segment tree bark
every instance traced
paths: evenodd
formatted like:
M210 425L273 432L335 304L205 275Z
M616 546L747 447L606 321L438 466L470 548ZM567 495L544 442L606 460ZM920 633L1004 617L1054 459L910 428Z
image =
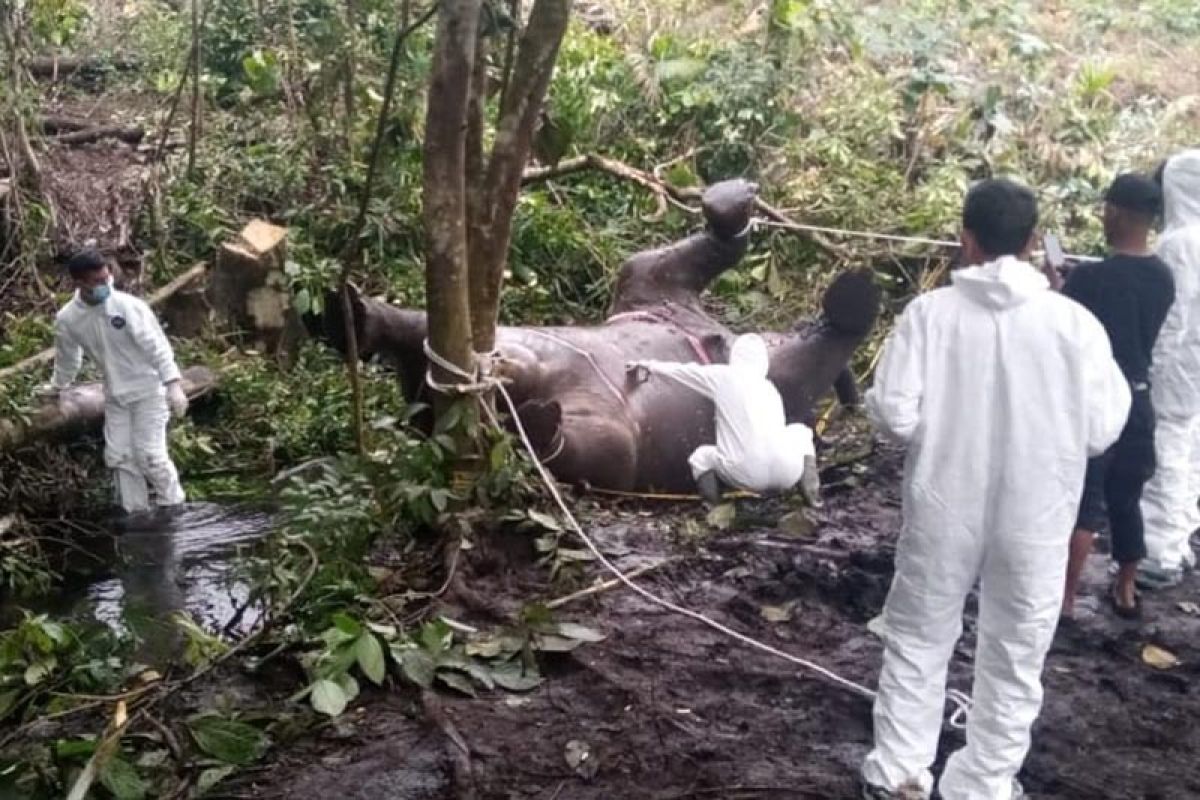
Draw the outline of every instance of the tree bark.
M116 139L134 145L139 144L145 135L145 131L142 127L113 125L104 125L74 131L57 135L46 137L41 140L46 143L71 146L91 143L108 138Z
M77 73L98 73L106 70L131 71L139 68L137 60L120 58L111 60L94 57L74 57L40 56L28 59L25 65L32 78L43 80L56 80L70 77Z
M201 19L199 11L200 0L191 0L191 65L192 83L191 106L191 123L189 127L187 173L190 178L195 170L197 146L200 133L200 92L201 52Z
M485 215L477 235L471 237L470 270L470 308L474 346L477 351L488 352L494 348L500 294L511 238L512 222L538 116L547 93L560 46L568 25L571 6L570 0L536 0L531 10L529 21L522 35L510 85L503 99L499 124L489 163L484 204Z
M473 57L476 49L481 0L444 0L440 7L427 104L423 180L426 245L426 285L430 345L433 351L465 372L470 372L473 364L466 216L466 138ZM442 383L461 383L463 379L435 363L430 365L435 379ZM441 412L453 398L439 397Z

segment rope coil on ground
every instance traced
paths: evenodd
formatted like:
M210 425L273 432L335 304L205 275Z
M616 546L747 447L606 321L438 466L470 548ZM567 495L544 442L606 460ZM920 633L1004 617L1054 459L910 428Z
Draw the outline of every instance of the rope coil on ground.
M602 566L624 585L647 601L671 612L694 620L749 647L783 659L818 675L835 685L861 697L874 701L877 692L841 676L818 664L791 654L741 633L701 613L664 599L635 583L606 557L592 539L584 531L562 496L555 481L537 455L516 411L516 406L506 388L499 380L489 376L472 375L437 354L425 339L424 348L431 361L451 373L475 384L480 383L497 390L505 402L519 436L541 478L573 531ZM972 703L968 695L958 690L948 690L947 697L956 707L949 719L951 727L963 728ZM485 403L481 406L492 423L499 429L504 429L490 405Z

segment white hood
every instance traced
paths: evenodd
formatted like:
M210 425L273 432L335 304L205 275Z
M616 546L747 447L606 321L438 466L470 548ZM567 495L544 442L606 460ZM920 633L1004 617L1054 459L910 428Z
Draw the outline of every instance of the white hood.
M1183 152L1169 159L1163 174L1163 185L1165 224L1167 229L1196 225L1200 225L1200 149L1191 149Z
M993 309L1004 309L1018 306L1033 296L1049 288L1049 280L1030 265L1013 256L1003 256L998 259L980 266L964 268L952 273L952 282L955 288L976 303Z
M746 373L748 377L766 378L769 368L769 358L767 346L762 338L756 334L745 334L738 337L731 348L730 361L730 366L742 372Z

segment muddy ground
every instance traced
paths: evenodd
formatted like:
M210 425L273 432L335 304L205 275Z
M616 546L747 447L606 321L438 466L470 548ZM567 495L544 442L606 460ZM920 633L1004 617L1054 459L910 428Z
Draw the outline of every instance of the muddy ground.
M448 738L429 722L410 692L365 696L348 720L276 754L270 766L222 790L223 796L416 800L474 796L486 800L587 800L605 798L855 798L855 771L870 742L871 720L868 702L647 603L620 589L581 601L559 613L604 628L609 638L544 664L549 680L529 695L441 696L445 712L471 749L469 779ZM811 532L791 522L782 528L770 526L786 508L751 508L747 527L696 539L683 520L699 518L692 509L609 508L592 516L592 527L606 546L631 566L639 558L673 555L679 558L641 580L656 591L782 649L809 657L859 683L874 684L882 647L865 625L881 608L891 573L893 542L899 523L899 454L880 450L866 464L865 474L833 489ZM1182 588L1149 598L1146 622L1119 623L1103 608L1060 632L1046 669L1047 699L1022 778L1033 798L1135 798L1166 800L1200 797L1200 618L1188 615L1186 601L1200 597L1194 576ZM514 609L545 581L545 571L532 566L514 575L474 578L474 589ZM951 666L951 686L970 688L973 610L967 635ZM569 766L564 755L569 742L583 742L595 763L595 775L585 779ZM1151 641L1177 655L1183 664L1168 671L1143 664L1143 646ZM1094 558L1087 591L1098 600L1107 582L1104 557ZM942 757L961 743L961 734L946 729Z

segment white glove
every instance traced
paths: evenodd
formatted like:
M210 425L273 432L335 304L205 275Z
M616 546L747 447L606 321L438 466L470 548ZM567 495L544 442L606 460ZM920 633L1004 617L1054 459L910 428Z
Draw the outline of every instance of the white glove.
M167 385L167 399L168 405L172 414L175 418L181 418L186 415L188 407L188 399L182 387L181 381L174 381Z

